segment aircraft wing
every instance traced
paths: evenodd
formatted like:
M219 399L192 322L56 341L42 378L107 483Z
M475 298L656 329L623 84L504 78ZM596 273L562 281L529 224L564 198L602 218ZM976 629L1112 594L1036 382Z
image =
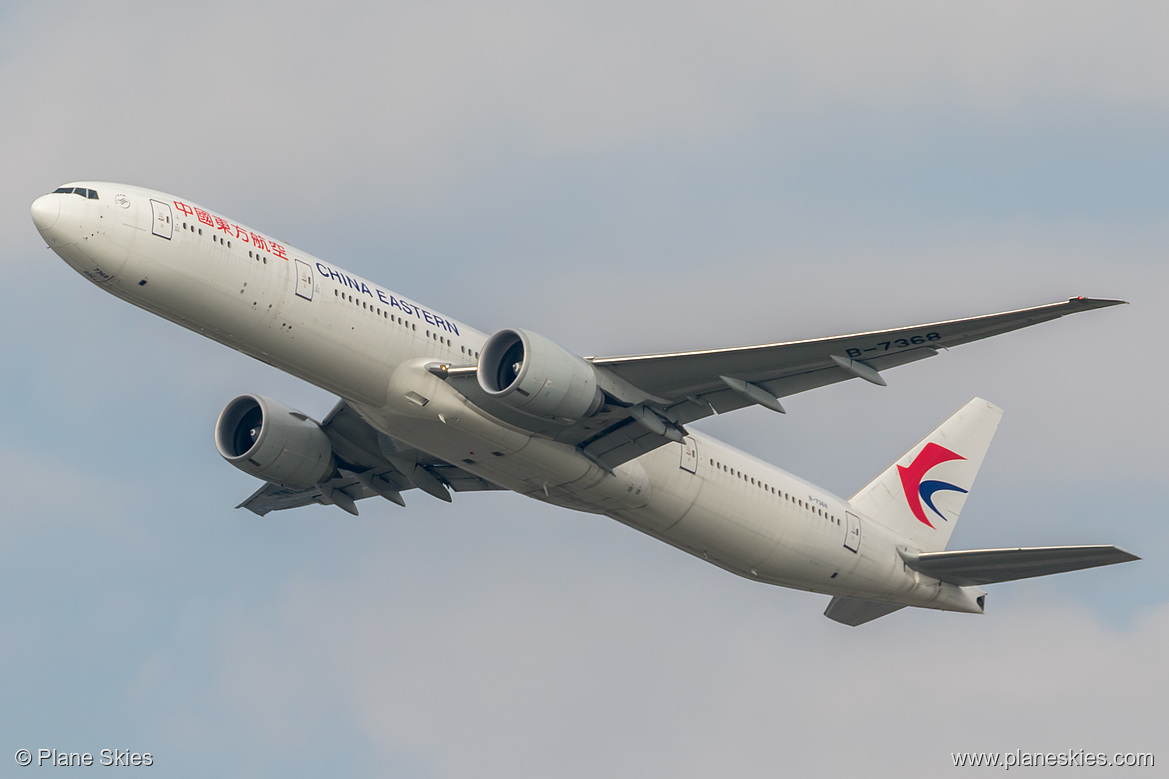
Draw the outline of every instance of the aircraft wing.
M1141 558L1115 546L1103 545L968 550L916 553L899 550L899 554L909 567L934 578L960 586L978 585L1009 581L1137 560Z
M1126 301L1078 297L1062 302L995 314L841 336L740 347L635 356L586 358L596 367L607 401L600 413L569 425L542 421L509 408L482 392L476 382L474 366L442 369L441 374L473 402L499 418L540 435L577 446L599 465L609 469L686 435L685 425L697 419L757 404L783 413L779 398L854 378L885 384L879 372L935 355L938 351L1079 312L1121 304Z
M448 489L456 491L498 490L502 488L451 464L408 446L375 430L346 402L340 400L321 425L332 445L337 465L336 473L329 481L304 490L292 490L270 481L238 506L262 516L272 511L313 504L336 505L352 514L357 515L355 501L379 495L400 505L405 505L401 492L416 488L445 501L452 500Z
M1001 313L841 336L752 346L641 356L594 358L592 362L651 395L675 402L692 396L713 406L718 413L760 402L763 394L778 398L853 378L884 384L878 372L935 355L939 349L945 349L1083 311L1121 304L1126 301L1077 298L1068 301ZM765 393L746 391L737 382L760 389ZM738 380L728 384L722 377Z

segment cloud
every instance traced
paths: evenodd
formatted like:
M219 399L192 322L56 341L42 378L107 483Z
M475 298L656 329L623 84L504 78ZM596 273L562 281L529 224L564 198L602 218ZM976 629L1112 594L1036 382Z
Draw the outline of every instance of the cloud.
M817 616L823 598L719 580L685 565L630 569L555 553L525 562L506 554L459 572L480 583L473 591L444 575L404 579L372 556L346 581L298 580L289 584L278 605L279 619L262 630L236 624L225 635L220 689L247 732L269 745L271 728L293 741L298 730L262 716L270 706L288 715L340 711L353 719L364 748L388 760L411 756L428 776L627 776L767 772L777 764L809 776L852 771L881 776L934 776L953 751L1088 749L1092 751L1152 750L1160 738L1154 710L1168 689L1159 662L1169 644L1169 609L1151 609L1127 628L1109 628L1069 601L1023 603L1009 598L986 617L908 611L852 631Z
M332 211L347 194L374 189L399 209L442 202L470 178L526 160L669 148L679 155L716 140L734 144L766 129L783 156L798 159L799 145L823 131L878 112L913 126L916 117L952 112L970 122L1017 123L1051 111L1133 112L1163 122L1169 81L1158 35L1166 12L1158 3L1128 3L1105 10L1093 3L984 4L972 7L906 2L838 9L815 3L647 4L550 4L516 0L495 5L395 3L374 8L344 4L324 16L288 4L240 3L164 8L128 4L111 26L108 14L79 3L52 17L24 9L7 28L8 60L38 63L14 79L4 134L81 166L80 175L130 172L147 185L169 186L175 176L209 193L214 182L237 181L252 197L266 191L290 202L300 180ZM53 95L57 115L29 122L46 95ZM94 28L103 30L100 52L92 46Z
M37 524L50 520L58 531L69 527L91 531L101 528L112 529L116 526L124 504L124 495L119 485L107 483L68 460L4 446L0 448L0 467L14 487L5 498L4 513L10 533L7 538L9 545L19 539L27 543L30 536L35 536Z

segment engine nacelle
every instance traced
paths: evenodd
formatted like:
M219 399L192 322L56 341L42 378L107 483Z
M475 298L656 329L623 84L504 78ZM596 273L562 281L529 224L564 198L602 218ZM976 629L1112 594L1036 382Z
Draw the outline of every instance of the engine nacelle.
M478 383L484 392L521 411L541 418L574 420L593 415L602 407L604 401L593 366L540 335L520 329L504 329L492 335L483 346L477 370Z
M327 436L318 424L299 412L264 396L244 394L228 403L219 416L215 432L216 448L228 462L252 476L296 490L306 489L326 479L332 474L334 467L332 447Z

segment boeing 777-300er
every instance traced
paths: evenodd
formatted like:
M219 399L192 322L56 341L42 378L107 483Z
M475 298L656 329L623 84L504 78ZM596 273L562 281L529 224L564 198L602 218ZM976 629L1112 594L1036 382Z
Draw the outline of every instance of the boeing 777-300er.
M1139 559L1115 546L1072 546L944 551L1002 413L988 401L974 398L848 500L689 428L694 421L756 404L783 414L782 397L854 378L884 386L883 371L938 354L939 350L1122 301L1082 298L1003 313L835 337L696 351L615 357L579 357L534 332L513 327L488 334L191 202L162 192L108 182L73 182L35 200L31 217L48 246L84 277L119 298L306 380L341 398L321 422L267 397L248 393L228 402L218 419L213 437L225 460L265 483L239 506L258 514L317 503L357 513L356 502L376 495L403 506L402 493L413 488L449 502L451 492L508 489L558 506L605 515L747 579L832 595L826 616L856 626L908 606L982 614L987 584Z

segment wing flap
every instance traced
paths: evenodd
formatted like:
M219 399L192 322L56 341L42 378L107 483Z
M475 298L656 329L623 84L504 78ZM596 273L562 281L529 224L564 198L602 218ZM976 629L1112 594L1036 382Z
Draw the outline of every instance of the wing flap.
M244 508L260 516L264 516L272 511L299 507L317 502L320 492L316 489L295 491L270 482L265 484L248 498L235 507Z
M638 423L632 417L627 417L595 437L580 444L581 450L603 466L611 469L668 443L669 439L652 431Z
M317 486L302 490L294 490L269 482L236 507L246 509L260 516L264 516L272 511L295 508L313 504L329 505L336 502L336 498L331 499L326 497L324 490ZM376 493L364 487L355 479L350 479L348 484L341 485L344 480L337 479L337 485L331 487L331 492L339 492L352 501L374 496Z
M1035 577L1138 560L1140 558L1118 547L1109 545L1086 545L949 551L918 553L899 550L901 557L910 568L934 578L960 586L980 585Z

